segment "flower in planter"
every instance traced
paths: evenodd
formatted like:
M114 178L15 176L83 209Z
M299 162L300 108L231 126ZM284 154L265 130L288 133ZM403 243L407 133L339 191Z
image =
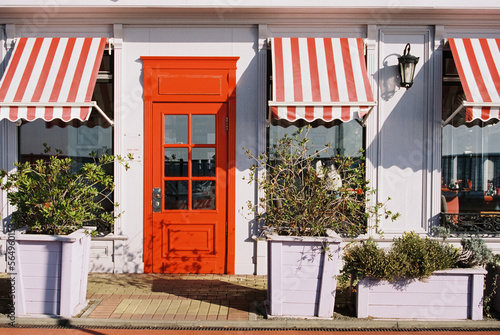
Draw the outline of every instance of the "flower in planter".
M320 158L324 152L331 148L328 144L324 149L310 153L312 145L307 135L309 127L305 129L300 129L291 136L286 135L265 153L255 157L248 149L245 154L256 162L251 168L249 183L255 180L262 195L255 204L251 201L247 203L249 210L255 214L257 221L264 222L267 232L273 232L282 235L307 236L326 236L328 231L332 230L344 236L356 236L364 233L368 230L367 221L373 218L376 226L381 215L394 220L400 215L387 210L385 203L372 204L370 196L375 193L365 178L364 156L355 158L335 156L328 160Z
M110 200L110 196L114 188L113 176L106 172L106 166L116 162L122 164L127 170L129 167L128 162L134 158L130 155L126 158L120 156L104 155L98 159L94 158L94 163L85 163L77 173L73 171L73 161L69 158L61 158L53 154L48 161L40 160L33 164L28 162L15 164L16 170L10 173L4 170L0 170L0 186L2 190L6 190L9 202L17 208L12 215L12 221L15 228L28 227L28 233L58 235L67 235L85 226L92 225L102 229L110 230L116 217L104 208L103 203Z

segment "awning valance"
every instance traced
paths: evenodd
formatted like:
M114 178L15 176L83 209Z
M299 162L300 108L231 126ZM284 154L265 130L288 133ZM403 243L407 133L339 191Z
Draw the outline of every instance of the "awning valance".
M24 119L30 121L37 119L48 121L59 119L66 121L77 119L83 121L87 120L93 107L98 108L95 102L91 101L106 41L106 38L21 38L17 40L5 72L0 82L0 119L7 119L13 121Z
M479 119L483 121L487 121L493 119L500 119L500 39L492 39L450 38L449 43L460 80L465 93L466 99L461 108L466 107L466 121L469 122ZM460 111L460 107L443 123L445 124L449 123L452 117Z
M375 104L366 69L364 53L364 41L359 38L273 38L271 42L272 52L272 101L269 101L273 117L278 120L282 119L291 122L302 120L309 122L320 120L326 122L330 122L334 120L348 121L357 118L362 118Z

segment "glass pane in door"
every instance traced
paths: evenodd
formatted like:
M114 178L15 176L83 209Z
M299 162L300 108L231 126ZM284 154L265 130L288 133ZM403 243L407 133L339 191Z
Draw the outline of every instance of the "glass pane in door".
M193 136L192 140L193 144L215 144L215 115L192 115L192 128Z
M188 148L165 148L164 163L165 161L165 177L182 177L188 175Z
M192 196L193 209L198 210L208 210L215 209L215 181L193 181L193 198Z
M188 115L164 115L164 144L188 144Z
M215 148L192 148L192 172L193 176L197 177L208 176L215 176Z
M165 181L165 196L164 209L188 209L188 181L179 181Z

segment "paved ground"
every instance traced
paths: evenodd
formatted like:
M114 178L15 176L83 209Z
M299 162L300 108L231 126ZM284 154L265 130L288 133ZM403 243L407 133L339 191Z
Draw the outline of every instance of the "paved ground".
M255 334L262 332L277 334L312 334L337 331L346 331L373 330L389 332L395 335L404 330L406 334L412 330L419 330L418 335L426 335L426 330L438 330L442 333L454 328L456 334L465 330L469 333L475 330L481 330L481 335L500 334L500 321L493 319L481 321L463 321L441 322L392 320L364 320L353 317L353 310L349 308L347 291L338 291L333 319L324 320L316 319L304 319L266 318L264 304L266 297L267 278L263 276L241 275L184 275L152 274L90 274L87 295L90 303L85 310L74 318L67 319L49 318L16 318L16 328L8 327L9 296L10 292L8 276L0 273L0 335L19 334L113 334L178 334L215 335L223 331L227 334Z
M95 308L84 313L80 317L97 318L157 320L249 320L251 308L255 312L256 303L266 301L266 276L194 275L122 274L112 275L90 274L89 279L87 298L94 302Z

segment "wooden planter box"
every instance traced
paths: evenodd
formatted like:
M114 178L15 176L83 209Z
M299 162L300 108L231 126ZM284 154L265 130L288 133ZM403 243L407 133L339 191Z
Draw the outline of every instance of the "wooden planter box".
M367 278L360 280L357 289L357 318L365 318L369 317L378 318L429 319L443 320L452 319L463 319L482 320L483 310L483 291L485 269L451 269L449 270L437 271L427 280L423 282L416 280L396 281L395 283Z
M15 281L14 304L16 316L57 315L65 317L72 317L79 313L87 304L86 295L91 237L88 233L89 229L81 229L67 236L24 234L16 230L14 243L15 251L15 267L11 274L11 278Z
M311 317L331 318L333 313L339 263L339 255L341 238L335 237L298 237L271 235L268 240L268 315L275 316Z

